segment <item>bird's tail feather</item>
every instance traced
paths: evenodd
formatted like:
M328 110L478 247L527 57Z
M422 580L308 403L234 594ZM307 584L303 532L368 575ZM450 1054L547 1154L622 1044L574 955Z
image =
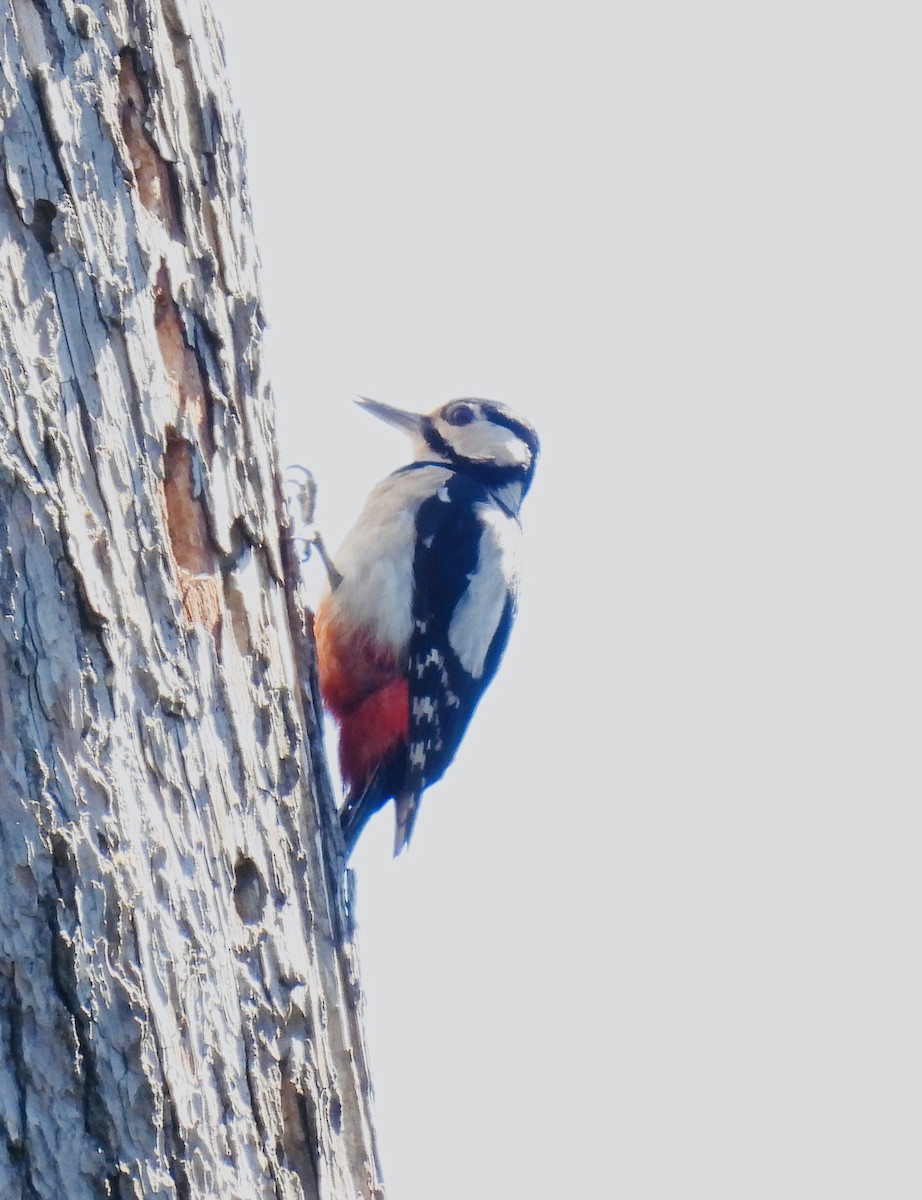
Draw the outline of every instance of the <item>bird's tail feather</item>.
M370 818L381 805L381 800L376 794L377 771L367 783L358 788L351 788L339 813L341 830L346 850L346 857L349 858L362 831Z
M350 789L339 814L342 833L348 860L361 833L369 820L391 794L378 786L380 770L362 787ZM395 830L394 857L398 856L409 844L418 813L421 795L420 791L408 790L395 795Z
M395 831L394 856L396 857L408 846L413 830L419 809L420 791L407 791L399 794L395 797Z

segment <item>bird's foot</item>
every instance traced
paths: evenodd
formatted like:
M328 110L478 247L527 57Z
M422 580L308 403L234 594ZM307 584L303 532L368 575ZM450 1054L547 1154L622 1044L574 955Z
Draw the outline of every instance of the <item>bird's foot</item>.
M303 563L310 559L311 549L315 549L325 569L331 587L334 591L343 579L330 558L315 520L317 485L313 474L305 467L294 465L288 468L285 475L285 493L291 520L292 532L291 539L299 561Z

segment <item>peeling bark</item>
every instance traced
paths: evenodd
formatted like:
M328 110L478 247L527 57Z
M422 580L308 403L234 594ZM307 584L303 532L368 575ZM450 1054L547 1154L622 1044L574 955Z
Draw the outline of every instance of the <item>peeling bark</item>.
M287 519L278 481L272 403L261 366L262 322L239 126L227 93L219 34L205 0L11 0L0 21L0 894L0 1196L59 1199L381 1197L360 1018L361 999L340 880L335 821L320 734L308 619L295 594L296 567L278 529Z

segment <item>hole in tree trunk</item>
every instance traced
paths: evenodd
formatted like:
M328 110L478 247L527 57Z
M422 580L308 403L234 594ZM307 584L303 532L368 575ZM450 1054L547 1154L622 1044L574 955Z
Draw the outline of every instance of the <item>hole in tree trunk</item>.
M259 922L263 917L266 901L267 889L257 865L250 858L242 858L236 863L235 872L234 899L238 914L244 923L251 924Z

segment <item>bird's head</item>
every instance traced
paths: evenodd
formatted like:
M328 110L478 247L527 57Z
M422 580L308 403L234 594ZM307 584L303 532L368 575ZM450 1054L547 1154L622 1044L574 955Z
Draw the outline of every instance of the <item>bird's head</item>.
M538 436L532 425L502 404L489 400L469 398L454 400L425 415L398 409L374 400L360 398L356 401L369 412L412 436L415 460L442 462L456 470L477 476L491 486L500 488L515 484L519 501L530 486L539 452Z

